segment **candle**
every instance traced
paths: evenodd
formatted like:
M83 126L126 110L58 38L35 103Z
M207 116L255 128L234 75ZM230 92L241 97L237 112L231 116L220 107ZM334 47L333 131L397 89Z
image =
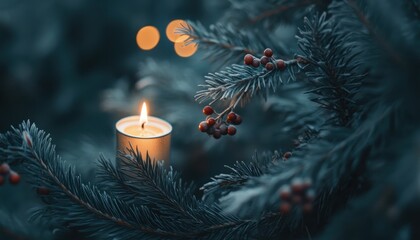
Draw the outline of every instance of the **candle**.
M166 166L169 163L170 145L172 126L168 122L156 117L148 116L146 103L143 103L140 115L126 117L120 120L116 123L117 139L117 151L126 151L131 145L134 149L138 148L144 161L147 153L153 161L164 160Z

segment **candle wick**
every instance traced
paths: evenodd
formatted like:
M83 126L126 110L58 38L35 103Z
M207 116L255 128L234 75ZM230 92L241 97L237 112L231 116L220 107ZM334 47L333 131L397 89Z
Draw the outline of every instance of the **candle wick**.
M144 130L145 123L144 121L141 125L141 128Z

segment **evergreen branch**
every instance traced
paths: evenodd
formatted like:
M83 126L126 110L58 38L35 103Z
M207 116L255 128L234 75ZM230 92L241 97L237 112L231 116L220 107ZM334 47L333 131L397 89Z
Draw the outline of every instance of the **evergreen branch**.
M131 239L135 236L154 237L182 237L187 234L175 230L177 225L172 222L167 222L144 206L137 207L113 198L105 192L100 192L96 187L82 183L80 177L74 173L74 169L64 164L56 154L50 138L44 132L39 130L28 122L24 122L19 128L1 135L1 139L17 145L9 144L7 148L0 147L0 156L7 158L22 159L24 163L24 172L37 181L31 181L35 188L43 187L49 189L49 195L45 197L48 211L41 214L47 214L60 222L64 222L71 227L87 233L89 236L104 239L114 236L120 239ZM96 219L93 224L92 219Z
M278 192L281 186L289 184L296 177L310 177L313 181L317 194L315 209L318 209L318 216L329 216L351 196L356 191L353 187L363 185L360 176L364 174L369 156L373 154L370 149L375 149L376 153L383 151L384 145L376 146L379 140L391 135L394 128L396 113L401 103L396 103L391 106L384 106L371 113L372 117L351 133L347 130L342 128L331 130L327 133L322 133L323 139L315 142L295 154L289 161L285 162L284 167L273 167L269 173L252 179L246 183L239 191L233 191L220 199L221 205L227 212L234 212L244 216L259 214L266 210L278 206L279 202ZM293 224L297 228L302 217L301 212L296 211L286 224ZM247 212L242 210L247 205Z
M257 177L262 175L267 172L270 166L274 164L278 164L279 159L281 159L281 156L276 150L274 154L264 153L260 156L256 153L252 156L252 161L248 163L242 161L240 162L237 161L232 167L225 165L225 167L229 169L231 173L217 175L210 180L212 180L201 187L200 190L204 190L203 200L209 202L215 202L221 197L234 190L238 189L253 177Z
M209 73L205 78L205 84L199 86L207 89L198 91L195 96L195 100L201 103L210 100L210 105L211 104L217 101L221 101L229 99L239 99L242 101L249 101L254 95L261 94L266 100L268 92L271 89L274 93L279 85L290 81L290 79L294 79L294 69L301 59L299 58L286 61L289 75L286 81L282 79L283 72L276 68L272 70L261 69L243 65L234 64L219 72L213 73Z
M258 32L246 31L239 31L230 24L221 24L211 25L208 30L199 22L196 23L192 22L188 22L188 25L178 30L178 33L189 37L185 40L185 44L198 44L200 48L204 48L206 52L204 57L212 62L216 62L221 65L223 65L228 62L234 62L238 63L242 61L245 54L253 54L262 53L267 46L273 47L280 56L287 56L287 49L281 44L267 36Z
M136 198L136 202L146 205L155 211L160 217L172 221L176 216L177 231L185 232L189 232L184 238L193 238L210 234L217 234L217 231L224 231L224 229L234 228L244 223L237 219L217 213L221 211L214 204L206 205L199 202L194 195L192 185L190 186L183 184L178 174L171 169L168 172L163 165L157 164L152 164L151 159L148 157L143 161L138 150L128 149L128 154L121 154L119 158L121 169L118 169L102 160L101 166L106 166L108 174L111 174L113 178L118 178L119 184L122 189L115 194L119 197L123 191L123 196L128 193L123 190L129 188L130 194L134 194Z
M307 92L316 96L310 99L316 103L334 115L327 121L337 125L347 126L351 120L353 115L358 109L357 98L356 94L361 85L361 82L366 75L357 73L357 68L361 65L355 59L359 53L354 51L354 47L349 42L348 34L338 30L331 19L326 19L326 13L323 13L319 18L316 14L312 21L305 17L303 29L299 29L298 44L299 48L303 53L304 57L311 63L313 68L307 68L305 72L314 88Z
M171 169L167 172L163 167L156 164L152 164L148 156L144 162L140 157L134 158L130 156L140 156L139 151L135 152L133 149L129 149L127 155L120 156L121 169L121 174L126 176L130 185L137 193L142 195L141 203L151 206L156 205L156 209L158 209L161 215L165 215L170 217L175 215L179 216L178 220L183 221L183 219L191 221L183 223L193 225L199 222L203 224L207 219L202 219L203 215L202 212L208 211L207 206L199 203L194 196L194 190L193 185L187 185L183 183L178 174ZM220 221L223 219L212 219L212 221ZM184 196L192 196L187 198Z
M289 159L290 157L285 158L283 153L279 153L278 151L274 151L274 153L268 152L264 152L261 154L255 153L252 157L252 161L248 163L241 161L242 162L237 161L233 166L224 166L231 171L228 173L224 173L214 176L211 181L203 185L200 189L204 191L203 200L209 202L213 202L217 201L222 197L230 193L239 189L249 181L256 177L258 177L270 173L270 169L280 167L281 163ZM301 148L302 144L306 144L314 139L318 136L318 131L307 129L296 141L294 148L292 152Z
M19 159L22 163L24 172L34 187L48 189L48 194L44 194L42 198L47 206L35 212L34 217L41 216L52 218L62 225L85 233L89 236L101 239L117 238L122 239L132 239L136 237L142 237L150 239L194 239L198 238L223 239L227 236L235 238L249 238L258 227L258 221L267 221L267 218L282 217L277 213L269 213L258 219L239 219L224 213L215 204L206 204L197 200L192 193L192 188L182 183L177 173L171 170L167 171L163 165L152 162L148 156L143 160L138 150L129 149L127 154L119 156L122 164L122 169L117 169L101 160L102 171L101 176L103 181L111 181L118 180L115 184L109 183L104 185L123 187L138 196L132 205L119 198L121 191L117 191L111 195L98 189L94 185L82 183L80 176L75 174L74 169L61 161L60 157L55 154L55 148L47 134L28 122L24 122L17 128L12 128L12 131L0 135L0 155L2 159ZM103 178L105 173L110 174L107 178Z
M127 185L138 197L138 201L155 210L161 217L169 220L173 220L175 215L178 227L181 231L190 232L186 237L191 238L195 238L199 236L214 235L223 238L227 230L230 234L241 229L246 230L256 223L252 220L240 220L228 215L221 214L219 209L214 203L206 204L199 202L194 196L192 186L183 185L179 175L171 169L167 173L163 165L153 165L149 157L144 162L141 158L139 152L129 148L128 153L120 156L121 170L114 169L110 172L115 176L123 176L126 180L122 184Z
M141 202L142 194L133 186L132 186L123 173L116 168L113 164L102 155L101 154L98 164L98 169L97 176L99 185L102 189L106 189L119 199L132 203Z

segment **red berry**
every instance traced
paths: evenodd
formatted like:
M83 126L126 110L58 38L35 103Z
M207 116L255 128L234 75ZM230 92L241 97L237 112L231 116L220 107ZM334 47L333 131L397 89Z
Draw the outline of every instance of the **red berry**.
M315 199L315 194L314 190L308 190L305 195L305 201L309 202L313 202Z
M1 174L0 176L0 186L4 184L5 180L3 176Z
M8 163L2 163L0 166L0 173L1 175L5 175L9 173L10 169L10 165L9 167Z
M254 57L254 56L250 54L246 54L244 58L244 64L249 65L251 65L253 63Z
M212 107L210 106L205 106L202 111L204 111L202 112L206 115L210 115L214 113L214 111Z
M206 120L208 121L206 121L208 126L213 126L216 122L217 121L213 118L211 117Z
M269 64L270 59L268 57L264 56L260 58L260 61L261 65L265 66L268 62Z
M207 123L208 122L203 121L201 123L200 121L199 127L198 127L201 132L205 132L207 131L209 127Z
M284 202L280 204L280 212L283 214L289 214L291 210L292 207L290 203L288 203Z
M271 58L273 56L273 52L272 49L268 48L267 47L264 51L264 55L269 58Z
M259 60L255 58L252 63L252 66L256 68L259 67L260 63L260 61Z
M40 195L49 195L50 192L48 188L44 187L41 187L37 188L37 193Z
M220 130L216 129L213 134L213 136L215 139L219 139L221 137L221 133Z
M273 63L270 62L266 64L265 67L268 71L270 71L274 69L274 67Z
M312 182L311 178L305 178L303 181L303 186L305 190L310 188L312 186Z
M14 185L18 184L20 182L20 178L21 178L19 174L13 171L11 171L9 175L9 182Z
M287 185L285 185L281 187L279 192L280 198L281 200L285 201L290 199L291 195L291 191L289 186Z
M292 202L295 204L301 204L303 201L302 196L298 195L293 195L292 198Z
M240 125L242 122L242 117L240 115L236 114L236 118L233 122L233 124L238 125Z
M276 63L276 65L279 70L283 70L286 68L286 64L285 61L280 59L281 60L277 60Z
M231 135L232 136L236 134L236 128L233 126L229 126L227 131L228 135Z
M221 124L219 128L220 132L222 135L226 135L228 132L228 126L227 128L226 124Z
M214 131L215 133L215 128L213 127L209 127L207 131L208 136L209 135L213 135Z
M313 205L310 203L305 203L302 208L303 212L306 214L308 214L312 212L313 210Z
M284 152L283 159L289 159L292 155L292 153L290 152L286 152L285 154Z
M300 178L296 178L292 181L291 185L291 189L293 193L297 194L301 193L305 190L304 185L301 179Z
M235 112L230 112L227 116L227 120L230 122L234 122L236 120L237 114L233 113Z

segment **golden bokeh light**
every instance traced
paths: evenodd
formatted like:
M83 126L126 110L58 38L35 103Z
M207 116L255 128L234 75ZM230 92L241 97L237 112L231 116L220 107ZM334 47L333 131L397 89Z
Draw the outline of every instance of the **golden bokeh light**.
M136 40L137 44L141 49L146 50L150 50L154 48L158 43L160 39L160 35L158 30L156 27L150 26L145 26L139 30L136 36Z
M185 41L185 40L189 38L184 36L181 36L180 38L175 41L174 46L175 51L178 56L183 57L189 57L193 55L197 50L198 48L198 44L194 43L191 43L187 45Z
M167 26L166 31L166 35L168 39L172 42L175 42L178 38L181 35L178 33L176 33L178 28L182 28L188 26L188 24L186 21L178 19L171 21Z

